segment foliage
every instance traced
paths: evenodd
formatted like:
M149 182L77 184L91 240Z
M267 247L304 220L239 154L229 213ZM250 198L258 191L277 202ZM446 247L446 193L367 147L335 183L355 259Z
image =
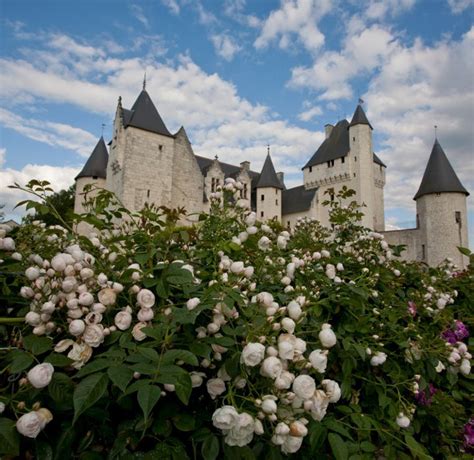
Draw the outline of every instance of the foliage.
M186 217L180 212L147 205L140 213L129 212L108 192L102 191L90 200L90 212L57 226L34 221L18 229L14 240L0 233L0 285L11 301L1 320L6 346L0 350L0 403L6 406L0 417L0 454L5 458L17 456L44 458L276 459L288 456L303 459L352 459L471 458L468 452L472 446L463 428L472 414L474 383L470 372L467 332L473 328L472 307L474 292L472 255L469 269L460 273L449 262L435 269L399 260L380 235L359 226L360 210L346 188L330 203L333 234L310 219L301 220L290 235L275 222L263 224L228 196L238 194L239 184L229 180L222 191L212 195L211 214L202 215L194 226L180 226ZM62 217L47 198L42 203L24 202L46 216ZM88 238L72 231L81 220L96 228ZM27 188L41 197L50 188L48 183L33 181ZM264 365L271 356L281 364ZM26 414L33 420L26 428L23 422Z

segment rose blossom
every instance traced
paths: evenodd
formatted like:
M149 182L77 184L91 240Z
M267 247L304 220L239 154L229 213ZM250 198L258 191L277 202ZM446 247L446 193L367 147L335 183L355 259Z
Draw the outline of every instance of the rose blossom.
M16 427L19 433L26 437L35 439L41 431L45 426L47 422L43 414L38 411L34 411L23 415L18 419L16 423Z
M336 344L337 340L335 333L331 330L331 325L327 323L324 323L318 336L320 341L325 348L330 348L334 346Z
M101 325L91 324L86 327L83 334L82 338L86 344L92 347L97 347L104 341L104 337L103 328Z
M383 352L377 351L372 357L370 361L370 362L372 366L378 366L382 364L386 361L387 355Z
M54 371L54 367L49 363L43 363L35 366L27 373L28 380L34 388L43 388L47 386L50 382L52 378Z
M88 344L83 342L82 344L76 343L72 343L72 348L68 354L67 357L73 360L75 362L71 365L76 369L79 369L89 360L92 355L92 348ZM63 341L60 341L57 346L58 347ZM55 347L55 351L59 351L56 349Z
M25 276L31 281L33 281L37 279L40 275L39 269L36 267L28 267L25 272Z
M81 335L84 332L85 328L85 322L79 319L77 319L70 322L69 327L69 331L73 336L77 336Z
M136 341L142 341L146 338L146 334L140 330L147 326L147 324L143 322L139 322L133 327L132 331L132 335Z
M107 306L114 305L116 301L117 295L115 291L111 288L105 288L98 292L98 298L99 302L105 306Z
M132 315L127 311L121 311L116 314L114 319L114 323L118 329L123 331L129 328L131 324L132 320Z
M154 306L155 302L155 295L150 290L146 289L141 289L139 293L137 295L137 302L140 307L145 308L150 308Z
M235 425L237 421L239 415L236 410L233 406L226 405L218 409L213 413L212 417L213 425L217 428L223 430L228 430L232 429Z
M92 294L88 292L82 292L79 296L79 304L85 306L89 306L93 304L94 302L94 298Z
M397 417L396 420L397 425L401 427L402 428L407 428L410 424L410 419L405 415L401 412L400 412Z
M31 311L27 313L25 317L25 322L31 326L37 326L41 323L41 319L40 315L36 312Z
M325 379L321 381L323 388L328 398L330 403L335 403L340 399L341 395L341 390L337 382L327 379Z
M248 366L253 367L259 364L264 359L265 355L265 346L259 343L248 343L244 348L241 355L241 362Z
M253 417L249 414L244 412L244 413L239 414L236 423L227 434L225 438L226 445L234 446L243 447L251 442L253 438L255 427L255 422Z
M294 301L291 301L288 305L287 309L289 317L296 321L300 318L302 314L302 310L301 307L298 302Z
M304 400L308 399L312 397L316 389L316 384L313 378L307 375L299 375L294 381L292 387L293 391L296 395L298 397Z
M224 392L225 392L226 388L224 380L223 380L219 378L215 378L207 381L207 390L212 399L214 399L218 396Z
M327 363L327 356L328 352L327 350L323 351L319 349L312 351L310 355L309 356L309 360L313 368L319 372L319 373L323 373L326 371Z
M280 376L282 372L283 368L282 363L277 357L270 356L264 360L261 366L260 372L264 377L268 377L274 379Z
M189 299L186 304L187 309L190 311L194 310L200 303L200 299L196 297Z
M302 446L303 438L301 437L291 436L287 436L281 447L282 452L286 454L289 454L297 452L301 447Z
M141 322L145 322L150 321L153 319L154 315L154 313L152 309L148 308L141 308L138 313L137 316L138 320Z

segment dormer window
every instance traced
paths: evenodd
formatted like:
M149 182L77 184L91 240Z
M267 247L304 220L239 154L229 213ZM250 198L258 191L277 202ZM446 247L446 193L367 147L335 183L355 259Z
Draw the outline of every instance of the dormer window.
M345 163L345 157L343 157L342 156L341 161L342 164Z

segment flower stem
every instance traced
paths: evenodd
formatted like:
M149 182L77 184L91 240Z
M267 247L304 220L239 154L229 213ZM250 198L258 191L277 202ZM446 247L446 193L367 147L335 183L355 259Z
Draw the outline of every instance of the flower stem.
M7 318L3 317L2 319L0 316L0 324L7 324L22 323L25 321L25 317L21 317Z

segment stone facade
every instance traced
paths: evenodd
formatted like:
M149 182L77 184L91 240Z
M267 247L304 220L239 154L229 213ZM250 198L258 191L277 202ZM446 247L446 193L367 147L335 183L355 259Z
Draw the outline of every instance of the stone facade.
M343 186L355 190L356 196L349 198L365 205L363 223L366 227L383 233L389 244L407 246L402 257L436 265L451 256L459 267L466 266L466 259L459 255L456 246L468 246L467 233L466 191L462 188L440 193L425 192L417 198L417 228L385 232L384 205L385 165L375 156L372 144L372 127L359 105L350 124L343 119L334 126L326 125L326 139L303 169L303 186L285 189L282 173L275 173L269 151L262 171L258 173L250 169L250 163L246 161L237 166L195 155L183 127L174 136L167 129L144 88L131 110L123 109L119 98L106 169L101 177L88 177L88 171L92 171L91 164L97 164L98 146L77 179L75 213L84 212L81 193L86 184L93 183L114 192L123 204L131 210L140 210L146 202L173 208L186 208L188 223L196 221L199 213L209 211L209 197L223 185L229 176L243 183L239 198L255 211L259 220L276 219L289 228L294 226L299 219L306 217L317 219L325 226L330 226L328 208L321 203L332 199ZM102 138L102 150L106 149Z

